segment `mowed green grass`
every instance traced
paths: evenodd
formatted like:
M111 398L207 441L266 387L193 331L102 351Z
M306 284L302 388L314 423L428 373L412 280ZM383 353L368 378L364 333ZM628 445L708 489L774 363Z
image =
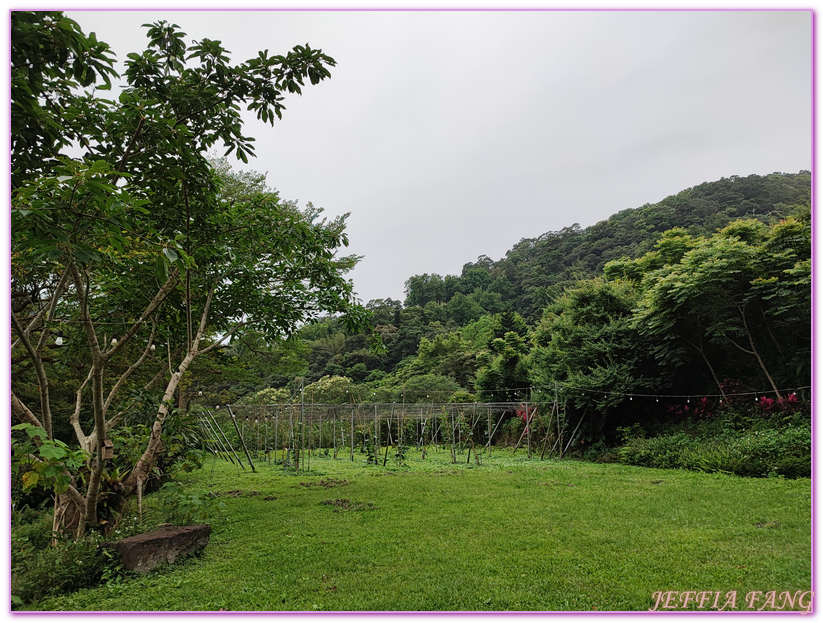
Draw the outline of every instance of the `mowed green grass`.
M193 491L219 492L227 507L209 519L214 531L203 555L149 574L39 603L40 610L64 610L445 611L501 611L646 610L655 604L655 591L738 591L738 610L749 591L809 591L811 582L810 481L804 480L757 479L564 460L527 460L523 452L496 451L480 465L451 462L447 451L421 459L411 451L407 467L398 468L389 457L386 468L365 465L357 451L354 464L346 458L312 457L310 472L285 475L282 467L260 462L257 474L210 458L202 471L180 476Z

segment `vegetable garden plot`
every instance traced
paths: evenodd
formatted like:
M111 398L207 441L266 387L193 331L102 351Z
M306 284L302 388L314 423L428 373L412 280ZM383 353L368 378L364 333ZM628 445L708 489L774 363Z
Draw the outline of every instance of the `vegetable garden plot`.
M495 445L504 443L529 456L549 457L556 452L561 456L571 445L580 426L570 426L556 403L523 403L457 403L399 404L395 403L232 405L202 411L200 421L206 447L214 454L253 470L256 461L282 464L284 469L308 470L313 455L322 454L336 459L363 460L369 464L402 463L413 460L424 460L431 447L449 449L454 464L460 460L482 462L484 455L492 453Z

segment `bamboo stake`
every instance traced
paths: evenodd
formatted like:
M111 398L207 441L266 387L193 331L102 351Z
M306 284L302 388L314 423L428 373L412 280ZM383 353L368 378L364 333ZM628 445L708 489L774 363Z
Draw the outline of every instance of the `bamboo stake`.
M561 427L559 406L558 395L558 385L555 381L555 400L558 404L558 413L557 417L558 433L558 439L561 440L560 449L560 457L562 460L562 431Z
M547 430L545 438L544 437L541 453L541 459L542 461L545 454L546 445L551 431L551 427L552 421L557 404L553 403L549 421L547 425Z
M377 405L375 402L374 407L375 429L376 444L375 449L375 460L379 456L380 442L379 426L377 412Z
M505 410L501 415L490 437L488 442L487 447L491 448L491 444L492 438L497 429L505 416Z
M206 417L201 418L202 423L203 421L211 436L213 436L217 443L219 451L225 454L229 461L234 465L234 461L219 436L214 429Z
M454 416L452 411L451 416L451 422L452 426L451 435L451 449L452 463L456 463L455 447L454 420Z
M387 443L383 463L383 467L385 467L387 459L389 448L392 442L391 435L390 426L391 420L392 414L393 416L394 403L392 403L392 411L389 418L388 423L388 430Z
M252 471L256 473L256 471L250 455L242 436L241 434L240 440L247 458L249 461ZM236 419L229 405L226 405L230 415L232 421L239 435L240 432L236 422Z
M231 449L231 451L234 455L237 461L241 468L245 469L243 464L233 447L233 446L229 441L227 437L214 416L209 410L204 411L211 416L213 421L220 433L223 437L225 441L227 448Z
M565 452L567 452L569 447L570 447L574 439L574 436L576 433L587 413L587 409L585 409L583 414L581 417L580 421L578 423L569 439L569 441L564 451Z
M527 401L525 404L526 408L527 420L527 428L528 436L527 434L528 454L528 459L531 459L531 445L530 441L531 437L531 427L530 423L534 416L530 416L529 408L529 404Z
M550 459L553 454L555 449L560 441L560 436L558 436L547 458Z
M284 471L290 463L290 458L293 457L294 442L293 421L293 404L290 404L289 415L289 434L286 447L284 445Z
M490 409L491 408L487 407L487 423L488 443L488 447L489 453L491 456L491 418Z
M533 419L533 414L530 415L528 409L528 403L526 403L526 410L527 414L526 423L524 430L515 447L513 454L518 448L523 439L523 437L527 435L529 447L528 458L531 458L530 447L530 425Z

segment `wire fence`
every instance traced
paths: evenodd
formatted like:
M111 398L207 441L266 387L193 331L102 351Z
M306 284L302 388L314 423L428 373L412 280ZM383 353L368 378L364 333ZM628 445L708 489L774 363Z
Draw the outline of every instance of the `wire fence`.
M560 457L570 447L581 424L572 430L557 402L508 402L504 403L453 403L401 404L397 403L230 405L217 409L204 409L198 418L206 446L213 454L244 466L247 462L253 470L255 461L282 464L284 469L304 470L309 468L311 457L320 453L340 459L361 460L373 464L386 464L389 459L401 463L415 456L422 460L432 448L449 449L454 463L468 451L465 460L481 463L484 456L490 455L497 444L512 446L530 458L551 456L556 452Z

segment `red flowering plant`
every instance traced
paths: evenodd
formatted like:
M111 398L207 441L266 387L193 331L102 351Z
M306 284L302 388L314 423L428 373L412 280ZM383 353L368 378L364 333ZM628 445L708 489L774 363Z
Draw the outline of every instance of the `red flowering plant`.
M712 400L706 397L702 397L693 406L691 403L670 406L668 410L673 414L679 416L683 415L700 417L700 418L713 416L717 410L717 404Z
M778 414L791 415L800 410L802 404L796 394L794 393L775 399L763 396L758 399L758 406L761 412L765 415L771 415Z
M516 416L523 422L524 428L524 433L528 434L529 432L528 426L530 422L533 422L534 414L536 407L534 406L530 407L522 404L516 409Z

